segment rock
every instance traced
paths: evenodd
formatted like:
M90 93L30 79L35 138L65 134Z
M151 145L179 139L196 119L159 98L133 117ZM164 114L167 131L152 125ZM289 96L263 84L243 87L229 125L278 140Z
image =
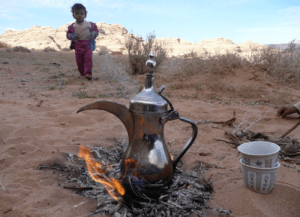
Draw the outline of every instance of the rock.
M49 26L44 27L38 26L34 26L28 29L16 31L8 30L3 33L0 37L0 41L5 43L12 47L17 46L22 46L34 50L42 50L47 47L52 48L58 51L62 51L69 48L71 41L66 38L67 27L74 22L70 22L57 28L53 28ZM254 52L267 47L266 45L262 45L249 41L243 43L235 44L229 39L219 38L213 39L205 39L198 43L191 43L183 39L177 38L159 38L155 39L156 42L162 44L167 50L169 56L181 56L192 52L196 52L200 54L211 53L213 54L218 53L222 54L227 52L237 53L243 56L248 55L251 51ZM100 33L96 39L96 48L94 52L98 53L101 49L101 47L107 47L108 52L120 52L124 54L128 54L125 48L125 40L132 35L122 26L118 24L107 24L103 22L96 23ZM135 37L143 41L143 39L136 36ZM73 50L69 52L75 52Z

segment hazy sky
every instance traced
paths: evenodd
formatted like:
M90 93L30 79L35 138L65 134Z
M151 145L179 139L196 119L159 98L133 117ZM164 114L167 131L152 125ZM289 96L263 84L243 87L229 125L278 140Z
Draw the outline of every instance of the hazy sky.
M71 6L75 3L80 3L84 5L88 12L86 20L96 23L103 22L110 24L116 23L122 25L129 31L144 38L149 33L154 31L157 38L181 38L193 43L202 41L204 39L210 39L220 37L231 40L235 43L240 43L250 40L259 44L287 43L294 39L300 40L300 0L289 1L281 0L184 0L181 1L177 0L143 0L84 0L80 1L66 0L0 0L0 34L7 30L20 30L27 29L35 25L42 26L49 26L56 28L74 20L70 11Z

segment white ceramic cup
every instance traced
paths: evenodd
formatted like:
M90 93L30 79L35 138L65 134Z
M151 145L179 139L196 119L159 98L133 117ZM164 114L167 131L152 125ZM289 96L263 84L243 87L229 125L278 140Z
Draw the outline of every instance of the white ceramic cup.
M280 166L280 165L279 161L276 166L277 167L269 168L260 168L252 167L247 165L242 162L241 158L240 161L242 165L242 170L244 183L247 188L256 192L263 194L268 194L273 188L274 187L277 175L277 171Z
M274 143L269 142L257 141L253 141L255 142L251 142L245 143L239 146L238 149L242 154L242 162L247 165L250 166L260 168L275 168L278 160L278 153L280 150L280 146Z

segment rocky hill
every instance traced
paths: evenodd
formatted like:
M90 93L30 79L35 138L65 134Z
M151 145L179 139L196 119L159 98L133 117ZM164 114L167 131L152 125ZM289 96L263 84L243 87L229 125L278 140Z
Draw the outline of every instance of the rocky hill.
M28 29L16 31L9 30L0 35L0 41L12 46L22 46L31 49L41 50L47 47L53 48L56 50L61 50L70 46L70 41L66 37L67 26L74 22L70 22L57 28L48 27L34 26ZM249 41L243 43L235 44L230 40L221 38L211 39L205 39L198 43L191 43L183 39L177 38L178 39L170 38L158 38L157 41L170 50L169 55L172 56L184 55L192 52L196 52L201 54L206 52L213 53L217 52L222 53L230 52L237 53L244 56L250 53L252 48L259 50L268 46L259 44ZM99 35L96 39L96 47L95 52L101 51L101 46L105 46L112 51L119 51L125 54L126 50L124 45L127 38L131 35L126 28L118 24L107 24L103 22L95 23L100 31Z

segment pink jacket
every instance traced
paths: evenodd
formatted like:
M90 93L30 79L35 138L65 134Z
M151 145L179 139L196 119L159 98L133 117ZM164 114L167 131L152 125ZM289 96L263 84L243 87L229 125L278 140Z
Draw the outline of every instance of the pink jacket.
M70 49L75 49L75 43L77 43L77 41L76 41L74 36L75 32L73 26L74 23L68 26L67 37L70 40L72 40L70 47ZM91 46L92 50L95 50L95 38L99 35L99 31L95 23L90 22L91 24L91 32L95 31L94 37L90 40L92 40Z

